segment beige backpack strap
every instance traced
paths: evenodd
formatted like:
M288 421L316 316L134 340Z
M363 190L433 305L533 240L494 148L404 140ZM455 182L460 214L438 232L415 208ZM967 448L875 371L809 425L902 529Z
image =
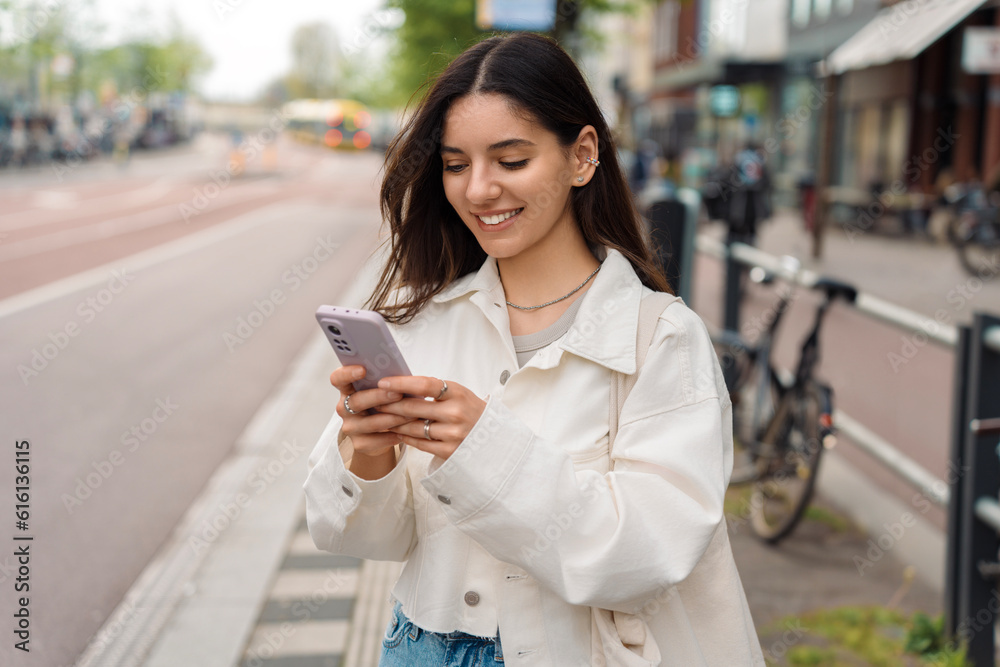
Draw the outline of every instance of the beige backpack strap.
M637 361L636 372L630 375L618 372L612 373L609 419L609 450L613 445L617 434L620 414L626 399L634 385L647 355L660 314L674 301L681 300L677 296L662 292L653 292L642 299L640 304L637 331L637 344L636 351Z

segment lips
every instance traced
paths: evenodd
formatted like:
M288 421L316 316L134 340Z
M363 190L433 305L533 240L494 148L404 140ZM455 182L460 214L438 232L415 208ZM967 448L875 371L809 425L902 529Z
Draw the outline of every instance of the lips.
M482 223L490 226L497 225L506 220L523 211L523 207L514 210L499 214L483 216L479 215L476 216Z

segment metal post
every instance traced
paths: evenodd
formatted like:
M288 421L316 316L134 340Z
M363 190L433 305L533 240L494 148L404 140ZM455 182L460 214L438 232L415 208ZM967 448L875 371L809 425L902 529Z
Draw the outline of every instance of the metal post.
M678 294L690 308L691 306L693 265L695 260L695 238L697 231L698 219L701 208L701 195L696 189L684 187L677 190L677 199L683 203L686 209L681 254L682 258Z
M726 266L723 325L726 330L739 331L740 290L740 280L742 268L732 255L732 237L726 241Z
M669 283L675 294L684 298L681 292L681 284L685 266L690 264L691 258L684 255L684 234L686 211L685 204L676 199L665 199L652 202L647 211L650 229L650 237L664 270Z
M956 638L968 641L968 657L976 667L994 666L995 656L994 630L996 610L996 584L992 577L984 577L981 565L992 566L996 564L1000 545L997 532L977 518L972 510L978 499L984 497L996 499L1000 490L1000 460L998 456L996 436L972 431L969 426L973 420L1000 417L1000 387L996 381L1000 376L1000 353L989 348L985 343L986 329L1000 324L1000 318L976 312L971 334L971 347L969 355L964 457L966 467L953 472L963 480L961 531L959 552L963 558L958 567Z
M949 637L954 637L962 615L959 607L958 592L961 581L961 568L964 561L961 552L961 523L963 515L972 512L964 510L963 495L964 476L953 473L948 479L950 492L947 510L947 540L944 611L946 632ZM950 461L950 471L965 471L964 447L967 429L968 397L969 380L968 376L971 335L969 326L959 326L955 350L952 414L952 427Z

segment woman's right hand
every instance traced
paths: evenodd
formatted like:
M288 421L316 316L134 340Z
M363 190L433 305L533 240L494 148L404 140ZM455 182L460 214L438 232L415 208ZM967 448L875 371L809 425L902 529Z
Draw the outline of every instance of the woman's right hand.
M343 421L341 432L351 438L355 454L351 463L351 471L365 479L377 479L391 471L395 464L394 446L400 442L399 436L389 430L410 422L411 418L377 412L378 407L395 402L403 398L400 393L377 388L359 391L355 391L352 383L364 377L366 370L361 364L339 367L331 373L330 382L341 394L336 411ZM349 396L349 406L356 414L351 414L346 410L345 401Z

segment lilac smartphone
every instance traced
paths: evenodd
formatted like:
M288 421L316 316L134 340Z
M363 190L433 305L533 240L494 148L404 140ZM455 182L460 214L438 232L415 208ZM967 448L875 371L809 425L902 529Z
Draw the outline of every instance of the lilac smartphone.
M411 374L383 318L375 311L353 309L322 305L316 312L316 318L337 355L342 365L363 365L366 369L366 377L353 383L356 391L374 388L382 377L402 376Z

